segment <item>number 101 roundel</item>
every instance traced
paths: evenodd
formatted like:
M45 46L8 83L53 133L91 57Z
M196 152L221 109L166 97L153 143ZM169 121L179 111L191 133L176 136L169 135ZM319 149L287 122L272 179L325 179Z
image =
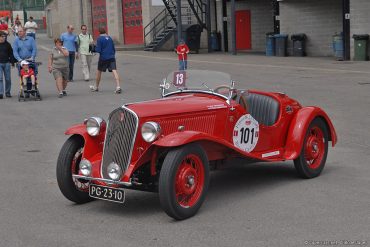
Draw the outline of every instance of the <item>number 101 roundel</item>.
M257 121L249 114L247 114L240 117L235 126L233 132L233 142L235 146L242 150L247 152L251 152L255 147L258 141L259 135L259 125Z

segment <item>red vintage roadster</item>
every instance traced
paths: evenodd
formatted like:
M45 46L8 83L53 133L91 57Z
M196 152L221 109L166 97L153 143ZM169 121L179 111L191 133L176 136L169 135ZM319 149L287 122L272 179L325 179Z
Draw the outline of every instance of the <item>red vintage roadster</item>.
M186 219L196 214L205 199L210 179L210 168L217 168L224 160L243 157L250 162L270 162L293 160L298 174L304 178L314 178L322 173L327 157L329 140L333 147L337 141L337 136L331 120L323 110L314 106L303 107L295 100L282 93L275 93L236 89L235 84L228 75L220 72L191 70L171 73L160 86L162 95L161 99L129 104L120 107L111 112L107 123L101 117L92 117L66 131L66 135L71 135L61 149L57 163L57 179L60 190L66 198L78 204L89 202L95 198L121 203L125 202L125 189L144 190L158 192L162 208L170 216L178 220Z

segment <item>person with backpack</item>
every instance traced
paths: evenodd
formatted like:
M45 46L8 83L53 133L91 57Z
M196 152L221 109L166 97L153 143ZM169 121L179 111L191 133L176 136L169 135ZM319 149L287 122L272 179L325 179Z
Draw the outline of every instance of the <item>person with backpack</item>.
M82 69L83 76L85 81L89 81L90 80L90 76L91 64L93 55L90 48L93 44L94 40L91 34L87 32L87 27L84 23L81 27L81 32L78 36L77 38L78 48L78 54L81 59Z

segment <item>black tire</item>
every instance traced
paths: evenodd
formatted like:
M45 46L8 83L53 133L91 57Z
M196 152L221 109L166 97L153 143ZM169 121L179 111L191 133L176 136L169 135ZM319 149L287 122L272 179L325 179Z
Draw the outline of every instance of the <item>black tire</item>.
M57 165L56 172L58 185L62 193L66 198L75 203L80 204L89 202L93 200L93 198L89 197L88 191L84 191L78 188L75 183L77 180L72 179L72 165L76 155L84 146L84 141L82 137L76 135L70 137L64 144L61 150L57 161ZM76 167L75 171L77 174L78 165L80 161L79 159L74 166ZM87 181L78 180L78 184L79 183L84 184L88 184Z
M209 164L207 156L205 152L201 146L197 144L189 144L169 151L164 160L161 170L159 180L159 196L162 209L171 217L177 220L182 220L191 217L196 214L205 199L209 184ZM177 174L182 163L183 165L180 171L190 170L195 167L194 171L198 170L197 175L192 177L192 181L190 184L189 175L187 178L189 183L187 185L189 190L194 188L194 193L188 196L193 200L188 200L194 202L187 206L182 205L177 201L176 190L177 190L176 183L178 177ZM188 159L183 163L186 157ZM193 163L189 163L193 161Z
M326 123L320 118L315 118L311 123L308 128L305 137L301 152L299 157L294 160L294 165L300 177L308 179L316 177L320 175L325 165L328 152L328 129ZM319 156L316 160L314 159L312 164L305 158L310 156L306 153L310 153L309 148L315 144L319 147L317 152ZM317 140L321 139L321 134L323 139L321 144L319 141L317 145L314 139L313 141L309 138L312 136L317 136L317 133L314 135L315 132L321 133L319 138ZM313 147L311 153L315 153L314 149Z

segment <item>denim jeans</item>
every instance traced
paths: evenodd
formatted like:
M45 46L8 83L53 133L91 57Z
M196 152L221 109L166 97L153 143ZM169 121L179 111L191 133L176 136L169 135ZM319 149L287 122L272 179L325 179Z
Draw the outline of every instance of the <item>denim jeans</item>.
M5 94L10 94L11 88L11 72L10 63L0 63L0 94L4 94L4 89L3 85L4 81L4 76L5 78Z
M75 52L73 52L69 51L69 76L68 80L71 81L73 80L73 72L75 60Z
M35 40L36 38L36 34L34 33L27 33L26 35L34 38Z
M187 70L187 60L179 60L179 68L180 72L182 70Z

